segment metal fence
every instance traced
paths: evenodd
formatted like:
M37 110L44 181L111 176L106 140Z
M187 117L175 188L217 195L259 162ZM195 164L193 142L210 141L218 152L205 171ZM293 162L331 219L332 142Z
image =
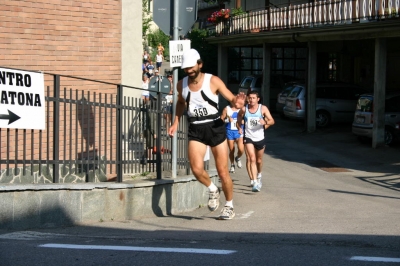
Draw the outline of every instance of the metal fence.
M129 96L133 90L143 90L138 88L76 77L44 73L46 87L45 91L46 109L46 130L40 130L0 128L0 183L68 183L113 181L122 182L124 176L141 173L155 173L158 179L162 178L164 172L172 169L172 140L167 134L166 130L167 126L166 121L170 109L164 99L163 93L157 91L157 99L145 104L141 98ZM177 134L177 169L189 173L187 150L187 125L186 119L182 119Z

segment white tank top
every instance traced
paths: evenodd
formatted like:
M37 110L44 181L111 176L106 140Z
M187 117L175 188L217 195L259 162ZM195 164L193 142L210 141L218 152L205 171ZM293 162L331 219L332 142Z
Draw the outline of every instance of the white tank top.
M248 110L248 106L246 104L246 111L244 116L245 126L245 132L244 136L256 142L264 139L264 125L261 125L259 121L263 118L261 110L262 110L262 106L260 103L256 112L252 113Z
M212 75L205 73L204 78L201 89L195 92L191 91L188 86L188 77L184 77L182 83L182 97L186 100L187 106L187 113L189 122L195 124L203 123L212 121L219 117L218 105L219 97L213 93L210 88L210 82Z

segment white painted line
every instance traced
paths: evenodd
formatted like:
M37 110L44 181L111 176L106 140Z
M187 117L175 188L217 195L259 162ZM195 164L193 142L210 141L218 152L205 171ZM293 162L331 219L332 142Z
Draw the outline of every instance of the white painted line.
M243 215L239 218L243 219L246 219L250 217L254 212L255 211L250 211L244 214L241 214Z
M354 256L349 259L351 260L365 261L380 262L396 262L396 263L400 262L400 258L392 258L378 257L374 257L358 256Z
M146 247L120 246L116 246L94 245L83 245L61 244L54 244L50 243L48 244L39 245L39 247L52 248L76 249L80 249L103 250L109 250L132 251L155 252L160 252L183 253L190 253L209 254L224 255L231 254L237 252L234 250L227 250L205 249L183 248L168 248Z

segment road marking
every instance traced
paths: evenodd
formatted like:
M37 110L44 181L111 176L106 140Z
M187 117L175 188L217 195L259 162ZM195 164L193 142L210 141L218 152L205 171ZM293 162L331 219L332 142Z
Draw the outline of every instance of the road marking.
M358 256L354 256L349 259L351 260L365 261L382 262L400 262L400 258L394 258L376 257L372 257Z
M255 211L250 211L244 214L241 214L241 218L240 216L241 219L246 219L250 217L254 212Z
M205 249L183 248L168 248L148 247L144 247L122 246L116 246L94 245L83 245L61 244L56 244L51 243L47 244L39 245L39 247L50 248L78 249L102 250L110 250L133 251L156 252L186 253L210 254L222 255L226 255L231 254L237 252L234 250L227 250Z

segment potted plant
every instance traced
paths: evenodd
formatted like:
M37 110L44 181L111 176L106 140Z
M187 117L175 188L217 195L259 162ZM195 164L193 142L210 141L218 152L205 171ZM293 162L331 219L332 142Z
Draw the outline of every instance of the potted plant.
M231 13L232 15L232 17L244 14L246 14L245 10L244 12L243 9L240 7L232 9Z
M224 21L228 19L230 15L230 10L228 9L221 9L221 10L213 12L207 19L207 21L215 25L215 24L219 24L217 23Z

